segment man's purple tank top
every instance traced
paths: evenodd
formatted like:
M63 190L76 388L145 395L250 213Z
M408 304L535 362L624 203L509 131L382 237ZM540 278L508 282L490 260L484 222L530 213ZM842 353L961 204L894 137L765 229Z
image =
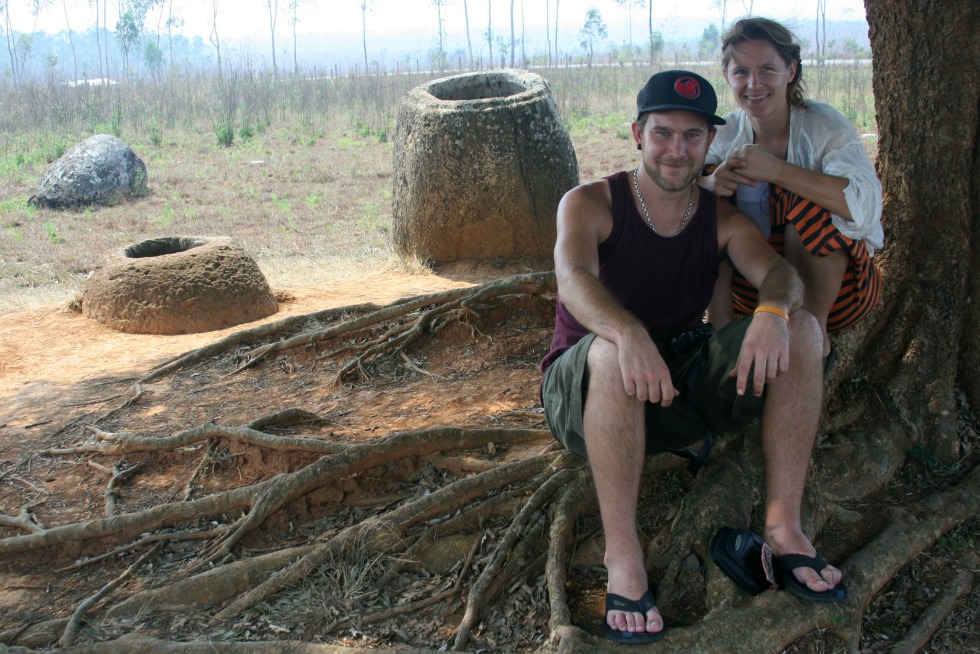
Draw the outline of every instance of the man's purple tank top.
M683 231L677 237L665 238L654 233L639 214L632 196L630 172L625 171L606 177L611 189L613 226L610 235L598 248L600 267L599 280L620 304L645 324L652 338L658 341L667 340L699 324L708 305L718 276L719 251L717 237L716 199L711 193L700 188L699 208ZM568 311L558 297L555 328L551 351L540 364L543 371L565 351L589 333Z

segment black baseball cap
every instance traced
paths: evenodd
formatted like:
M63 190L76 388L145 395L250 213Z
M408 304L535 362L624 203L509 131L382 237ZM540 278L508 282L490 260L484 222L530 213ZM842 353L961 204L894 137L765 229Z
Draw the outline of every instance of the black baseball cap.
M704 78L696 73L680 70L669 70L657 73L650 78L637 97L637 121L645 113L657 111L682 110L692 111L704 115L712 124L722 125L727 122L715 114L717 107L717 96L711 84Z

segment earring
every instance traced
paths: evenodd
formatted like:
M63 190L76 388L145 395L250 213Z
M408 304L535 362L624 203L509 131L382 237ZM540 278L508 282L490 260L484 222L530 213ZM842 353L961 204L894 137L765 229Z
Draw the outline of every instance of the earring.
M640 142L636 143L636 149L638 150L642 150L642 146Z

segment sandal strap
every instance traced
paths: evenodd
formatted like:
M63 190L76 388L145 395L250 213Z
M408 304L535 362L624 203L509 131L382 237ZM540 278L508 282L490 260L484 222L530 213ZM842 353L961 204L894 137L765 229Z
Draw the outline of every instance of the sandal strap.
M814 557L800 554L789 554L781 556L773 556L772 563L776 570L784 574L790 574L794 569L803 567L813 569L818 575L825 568L830 565L822 556L818 555Z
M645 615L650 610L657 607L656 599L651 589L648 589L640 599L634 600L612 593L607 593L606 598L606 612L614 610L619 611L640 613Z

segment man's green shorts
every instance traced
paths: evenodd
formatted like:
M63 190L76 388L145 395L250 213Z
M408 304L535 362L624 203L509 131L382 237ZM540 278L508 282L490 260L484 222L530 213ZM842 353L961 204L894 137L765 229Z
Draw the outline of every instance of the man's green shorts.
M750 318L742 318L731 323L700 342L677 351L667 343L656 343L669 368L673 384L681 393L668 408L646 402L646 450L648 454L673 450L681 450L705 438L708 433L718 435L740 429L761 414L763 398L754 396L750 390L743 396L737 395L735 379L728 374L734 368ZM587 353L596 335L590 334L560 356L546 371L542 385L542 398L548 425L553 435L569 450L585 458L586 452L583 431L583 411L588 391Z

